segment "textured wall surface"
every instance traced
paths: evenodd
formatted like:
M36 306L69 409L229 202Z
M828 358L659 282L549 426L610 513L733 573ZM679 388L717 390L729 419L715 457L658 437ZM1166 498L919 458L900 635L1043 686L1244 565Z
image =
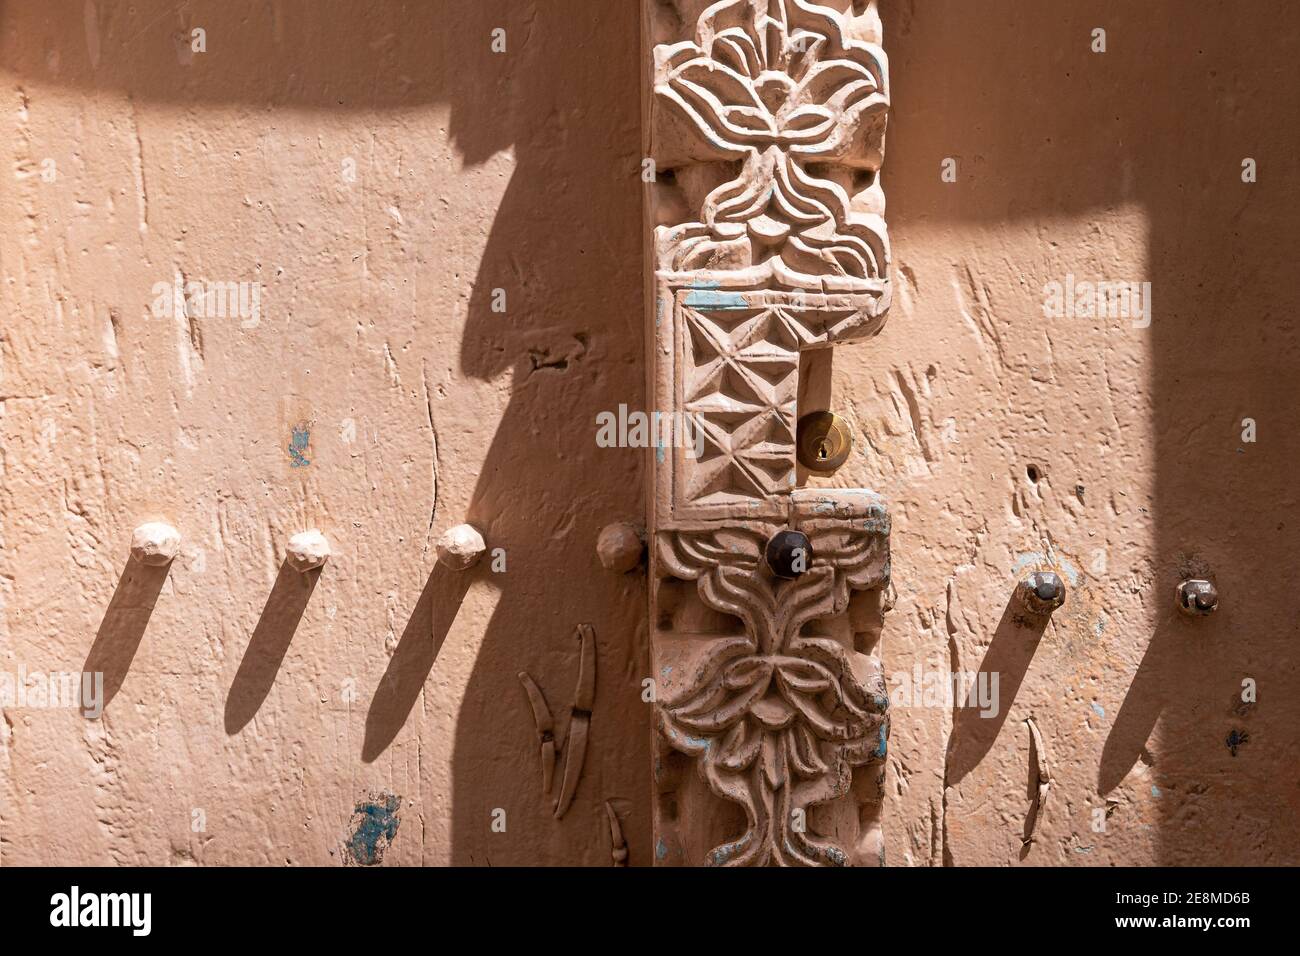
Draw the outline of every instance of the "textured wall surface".
M0 178L0 673L104 672L107 707L99 719L31 701L0 706L0 864L610 864L606 799L621 818L634 866L651 863L645 576L604 572L593 548L602 525L643 514L642 453L594 445L597 412L644 405L639 17L636 2L406 2L9 0L0 4L0 89L8 168ZM853 423L858 451L831 482L877 489L891 502L895 604L880 644L887 676L996 670L1001 706L993 719L917 697L895 702L884 818L888 864L1300 863L1296 579L1299 333L1295 325L1300 15L1290 4L881 1L894 92L884 184L894 248L894 313L878 339L835 351L830 405ZM588 756L573 808L558 821L542 796L533 721L516 672L528 670L565 726L578 671L577 623L594 625L599 669ZM1043 287L1067 279L1152 282L1152 322L1043 315ZM157 285L181 281L258 283L257 316L156 315ZM1068 602L1042 629L1019 625L1009 601L1017 577L1042 567L1066 577ZM473 521L507 562L458 574L434 564L437 533ZM127 563L131 529L156 518L182 530L182 553L163 575ZM334 555L314 583L280 567L288 536L310 526L329 536ZM1222 604L1213 617L1189 620L1174 610L1174 585L1190 574L1215 578ZM1051 780L1026 843L1040 755ZM1258 183L1241 182L1244 158L1258 161ZM1242 679L1257 681L1258 702L1241 701ZM1242 419L1257 420L1258 441L1242 442ZM1107 29L1107 52L1091 51L1095 27ZM1031 754L1031 720L1045 745Z
M639 688L645 654L643 577L603 572L593 546L603 523L642 512L640 452L593 447L595 412L642 401L637 10L603 4L274 2L75 2L0 5L7 160L3 186L3 455L0 670L38 672L103 669L111 699L101 721L65 708L5 707L0 750L0 854L5 862L322 864L357 858L404 864L610 863L607 798L623 819L634 864L648 862L648 736ZM599 670L589 755L574 805L560 822L543 802L533 720L516 672L529 671L564 727L578 674L576 624L595 625ZM154 317L154 284L188 280L261 282L261 319ZM124 577L132 527L159 516L183 531L182 553L163 580ZM484 563L462 575L435 568L434 539L444 527L469 520L507 554L504 574ZM335 553L311 591L280 567L287 537L311 525L323 529ZM291 454L295 427L305 424L310 443ZM193 28L205 28L207 52L191 51ZM505 809L506 833L492 832L494 809ZM492 52L495 28L505 28L506 52ZM506 312L492 311L496 288L506 290ZM55 181L41 178L45 158L56 161Z
M896 607L883 636L886 673L988 669L1000 672L1001 712L991 720L941 707L898 706L894 714L886 829L890 863L1221 864L1300 863L1297 614L1283 597L1297 577L1297 494L1290 476L1300 456L1300 412L1291 382L1300 363L1294 271L1286 262L1300 235L1294 126L1300 79L1290 64L1300 50L1300 15L1286 4L1095 3L893 3L881 3L894 86L885 182L897 288L892 318L880 339L836 355L834 402L853 417L868 450L835 480L875 485L892 502ZM1153 308L1148 329L1123 319L1044 318L1044 285L1076 279L1151 282ZM1041 634L1016 626L1009 600L1015 578L1035 567L1055 567L1067 581L1068 601ZM1184 576L1215 578L1222 601L1214 617L1188 621L1174 609L1174 588ZM1051 781L1032 845L1022 848L1035 780L1027 719L1041 731ZM1246 157L1258 161L1258 183L1242 183ZM1243 418L1257 420L1257 442L1242 442ZM1106 29L1106 53L1092 53L1093 29ZM940 179L944 159L957 159L955 183ZM1257 703L1240 699L1246 678L1257 682Z

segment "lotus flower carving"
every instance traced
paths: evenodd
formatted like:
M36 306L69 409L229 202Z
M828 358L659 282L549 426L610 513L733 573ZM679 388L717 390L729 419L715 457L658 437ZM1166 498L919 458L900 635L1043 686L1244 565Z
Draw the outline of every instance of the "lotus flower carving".
M661 109L692 142L682 147L699 161L741 160L740 172L712 190L703 201L698 222L667 230L661 237L671 251L663 265L675 271L763 267L788 284L815 285L818 276L852 280L883 280L887 272L888 249L883 220L875 211L856 209L842 182L818 174L813 164L846 165L873 171L883 147L884 120L888 105L885 56L878 46L848 36L835 12L801 0L725 0L708 8L698 22L694 40L658 47L656 94Z

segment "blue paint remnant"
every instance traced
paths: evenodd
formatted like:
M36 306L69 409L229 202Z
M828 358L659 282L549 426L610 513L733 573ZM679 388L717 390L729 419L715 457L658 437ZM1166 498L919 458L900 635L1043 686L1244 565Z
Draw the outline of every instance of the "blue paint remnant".
M889 516L882 512L879 516L867 518L863 520L862 525L863 530L876 535L888 536L890 534L891 524Z
M1082 853L1086 854L1091 852L1093 848L1091 845L1087 847L1076 847L1075 850L1076 853Z
M848 862L846 854L839 847L830 846L825 849L825 856L832 865L840 867L847 866Z
M291 467L302 467L309 466L312 461L305 456L310 450L310 429L308 423L300 423L292 427L291 443L286 447L291 460Z
M743 836L734 842L716 847L709 853L709 863L713 866L722 866L746 849L752 841L752 832L748 832Z
M661 442L656 444L655 449L656 460L659 464L663 464L666 459L666 454L665 447Z
M887 754L887 737L889 726L887 719L882 724L879 730L879 735L878 744L874 756L878 759L884 759Z
M1154 798L1161 798L1161 792L1157 786L1153 785L1151 787L1151 793Z
M722 310L737 310L750 308L750 304L742 293L736 292L715 291L709 288L701 288L697 287L686 296L684 303L687 307L703 309Z
M1249 741L1249 734L1244 731L1240 731L1233 729L1229 734L1225 742L1233 757L1237 756L1237 749Z
M661 668L661 676L664 678L668 678L670 675L673 669L671 665L666 665Z
M1092 710L1100 717L1104 718L1106 715L1103 707L1094 700L1090 705Z
M874 534L888 535L891 524L886 500L879 494L868 489L838 489L835 497L821 497L811 502L810 509L813 514L819 516L838 516L855 520L862 529Z
M383 792L371 800L359 803L355 806L352 822L352 834L345 844L345 850L351 861L358 865L371 866L381 863L385 852L395 837L400 823L397 813L401 804L401 797Z
M666 732L670 739L674 741L679 741L686 746L698 750L702 750L706 753L709 751L712 741L708 739L704 738L682 735L672 728L668 728Z
M662 860L666 858L668 853L668 847L661 836L656 846L655 853L657 859Z

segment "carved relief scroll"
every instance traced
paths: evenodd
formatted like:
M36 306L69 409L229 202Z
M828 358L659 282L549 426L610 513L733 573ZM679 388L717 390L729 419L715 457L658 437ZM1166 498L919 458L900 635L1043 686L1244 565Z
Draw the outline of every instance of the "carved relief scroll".
M836 0L644 0L649 151L657 174L649 195L653 295L648 328L653 406L691 431L691 441L663 441L652 458L652 652L656 687L656 859L662 864L837 865L880 862L879 788L888 731L887 696L875 651L882 589L888 584L888 514L871 491L800 487L795 463L801 352L876 334L890 305L889 254L879 182L888 102L887 69L874 2ZM772 564L770 541L783 531L797 535L793 570Z

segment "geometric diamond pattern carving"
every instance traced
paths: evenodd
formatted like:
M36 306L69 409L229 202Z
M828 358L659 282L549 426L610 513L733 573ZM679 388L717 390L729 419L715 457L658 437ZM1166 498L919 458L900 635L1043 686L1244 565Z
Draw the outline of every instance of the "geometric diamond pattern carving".
M758 499L787 490L793 480L799 338L777 309L723 309L708 311L686 308L683 313L689 340L684 385L684 408L703 433L702 456L694 464L685 493L688 501L706 503L715 495L736 495Z

